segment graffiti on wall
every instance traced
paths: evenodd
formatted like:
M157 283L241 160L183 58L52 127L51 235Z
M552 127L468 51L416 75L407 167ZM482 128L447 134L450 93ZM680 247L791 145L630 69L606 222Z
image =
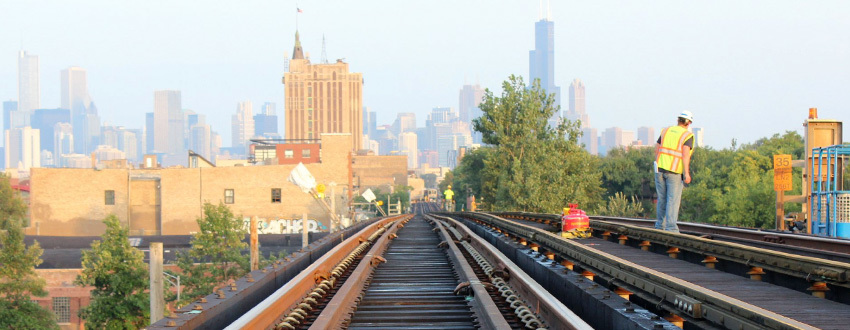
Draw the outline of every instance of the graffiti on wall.
M296 234L302 232L302 219L277 219L271 220L263 218L258 218L258 234ZM308 232L314 232L327 231L327 227L323 224L313 219L307 219L307 228ZM250 233L250 217L245 217L243 220L243 228Z

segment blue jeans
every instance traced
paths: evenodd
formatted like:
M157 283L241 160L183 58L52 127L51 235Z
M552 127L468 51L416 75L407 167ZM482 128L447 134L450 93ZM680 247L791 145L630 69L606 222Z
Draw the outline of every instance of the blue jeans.
M655 174L655 182L657 194L657 220L654 228L668 231L679 232L677 225L677 220L680 206L683 183L682 175L673 173L663 173L659 172Z

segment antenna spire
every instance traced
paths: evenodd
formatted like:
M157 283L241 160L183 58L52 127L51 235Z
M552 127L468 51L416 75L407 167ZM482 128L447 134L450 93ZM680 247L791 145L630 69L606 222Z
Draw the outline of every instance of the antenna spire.
M325 35L323 34L322 48L321 57L321 63L323 64L327 64L329 63L327 58L326 49Z
M543 0L540 0L539 3L538 14L538 18L539 20L543 20Z

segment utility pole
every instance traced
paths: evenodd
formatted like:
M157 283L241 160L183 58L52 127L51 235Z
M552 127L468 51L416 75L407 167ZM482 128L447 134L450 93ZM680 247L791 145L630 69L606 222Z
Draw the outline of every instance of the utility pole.
M257 270L259 267L258 239L258 221L257 216L252 216L250 224L250 271Z
M149 266L150 278L150 323L153 324L164 317L164 311L165 307L164 294L163 267L163 242L150 242L150 262Z

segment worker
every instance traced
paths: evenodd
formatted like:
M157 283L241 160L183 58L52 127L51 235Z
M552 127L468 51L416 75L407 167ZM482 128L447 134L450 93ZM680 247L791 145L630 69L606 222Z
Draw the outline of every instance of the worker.
M446 190L444 192L446 207L446 211L454 211L452 210L453 202L453 197L454 193L451 189L451 185L448 185Z
M678 115L677 125L664 128L657 142L656 149L655 174L655 181L657 196L657 220L654 228L668 231L679 232L677 221L680 205L683 186L691 182L690 169L690 159L694 149L694 136L688 129L693 121L693 114L689 111L684 111Z

